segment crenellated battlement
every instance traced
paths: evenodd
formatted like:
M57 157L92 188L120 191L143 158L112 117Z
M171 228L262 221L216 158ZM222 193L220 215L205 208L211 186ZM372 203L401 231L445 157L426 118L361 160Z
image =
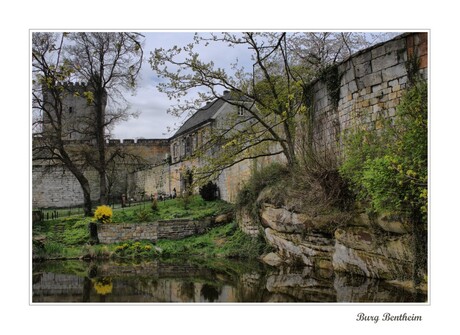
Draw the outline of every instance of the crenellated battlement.
M76 88L81 87L85 87L86 89L87 85L85 82L74 82L76 83L69 81L61 83L60 84L60 85L68 87L74 87Z
M106 141L109 146L125 145L123 146L168 146L169 148L169 139L110 139Z

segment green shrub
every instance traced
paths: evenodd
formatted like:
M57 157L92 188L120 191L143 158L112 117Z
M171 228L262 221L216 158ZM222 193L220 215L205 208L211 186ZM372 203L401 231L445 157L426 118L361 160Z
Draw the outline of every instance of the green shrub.
M427 85L426 82L417 84L405 93L398 108L394 120L388 119L379 120L383 127L378 131L368 131L364 129L357 129L349 135L346 141L345 154L346 158L340 170L342 175L349 180L352 188L359 200L369 203L372 210L379 213L384 212L396 212L413 221L421 220L426 223L427 218L428 140L427 115Z
M245 184L238 194L236 201L236 206L239 208L247 208L253 219L258 220L258 208L257 199L262 190L267 187L275 184L281 181L289 175L289 171L286 166L278 163L273 163L259 170L254 172L249 180Z
M136 218L138 222L147 222L152 221L152 213L146 209L140 209L136 211Z
M159 255L159 252L150 241L138 241L134 242L130 241L128 242L121 243L114 247L114 251L111 257L118 258L151 258Z
M200 186L199 192L202 198L206 201L213 201L217 199L218 197L217 195L218 187L216 184L210 181L208 183L201 187Z
M154 197L152 200L151 208L152 212L157 212L158 210L158 202L156 198Z

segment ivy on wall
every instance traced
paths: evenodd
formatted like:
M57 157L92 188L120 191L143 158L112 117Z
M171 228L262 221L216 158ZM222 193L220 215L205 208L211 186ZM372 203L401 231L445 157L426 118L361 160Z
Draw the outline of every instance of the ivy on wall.
M320 71L319 76L320 81L326 84L327 89L329 97L331 100L334 107L337 109L340 98L340 93L341 79L342 75L339 73L338 64L330 64L325 67Z

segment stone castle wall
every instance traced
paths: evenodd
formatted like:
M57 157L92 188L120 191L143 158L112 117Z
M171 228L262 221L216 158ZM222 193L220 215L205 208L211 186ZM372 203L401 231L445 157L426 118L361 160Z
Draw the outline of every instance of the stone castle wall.
M61 166L57 167L34 166L32 173L32 182L33 186L32 199L33 208L72 207L83 203L83 193L80 185L72 173ZM85 175L88 179L90 184L92 200L97 200L99 195L99 178L96 170L86 170Z
M340 82L339 93L335 101L325 80L318 79L311 87L312 96L311 103L313 110L313 141L316 145L329 147L340 146L341 136L348 130L358 125L365 126L370 130L379 129L382 125L381 119L394 116L401 97L408 85L412 74L410 70L408 71L409 61L414 57L419 61L417 75L426 80L428 76L428 62L427 33L416 33L414 34L403 34L394 39L359 52L337 66L337 71Z
M314 146L320 151L329 148L338 156L342 143L343 135L349 130L358 125L364 126L371 130L379 129L382 125L382 118L393 117L401 98L409 83L408 61L413 57L419 60L419 68L417 72L421 78L426 80L428 76L428 38L427 33L407 33L359 52L338 65L339 83L337 101L332 98L327 83L319 79L311 85L311 104L313 124L312 137L308 136L307 127L302 124L297 135L299 151L305 147L302 142L307 143L313 141ZM222 199L232 202L236 200L236 195L255 168L260 168L272 162L283 162L283 157L279 155L271 158L259 159L255 162L243 162L223 171L218 180Z
M124 193L131 198L137 199L143 191L148 195L159 193L169 193L168 167L166 163L169 152L169 139L140 139L136 141L131 139L123 140L109 140L107 149L109 153L119 147L122 151L136 158L142 169L136 171L136 162L124 166L115 174L115 182L111 193L118 196ZM45 162L33 162L32 177L33 190L32 195L32 208L49 208L77 206L83 204L83 193L80 185L72 173L63 166L47 167ZM85 175L89 180L91 191L91 198L95 201L99 199L99 176L95 170L85 169ZM135 170L129 174L128 170Z

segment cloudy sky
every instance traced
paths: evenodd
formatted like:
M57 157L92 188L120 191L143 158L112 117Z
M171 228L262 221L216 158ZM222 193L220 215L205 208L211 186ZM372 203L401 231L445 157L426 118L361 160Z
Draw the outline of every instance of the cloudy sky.
M174 134L174 130L178 128L183 120L177 117L168 114L167 110L173 102L168 99L166 94L158 92L156 88L159 80L148 62L151 52L156 48L169 48L175 45L182 46L193 41L194 32L142 32L145 37L145 43L144 50L145 60L141 72L141 76L136 94L134 96L128 95L126 97L130 102L131 110L140 114L138 118L133 118L116 126L112 132L112 137L120 139L135 138L168 138ZM210 45L206 47L197 48L204 61L208 61L212 60L218 66L227 67L238 58L239 62L249 62L250 58L250 54L246 47L224 48L217 48ZM168 133L168 127L172 130Z

